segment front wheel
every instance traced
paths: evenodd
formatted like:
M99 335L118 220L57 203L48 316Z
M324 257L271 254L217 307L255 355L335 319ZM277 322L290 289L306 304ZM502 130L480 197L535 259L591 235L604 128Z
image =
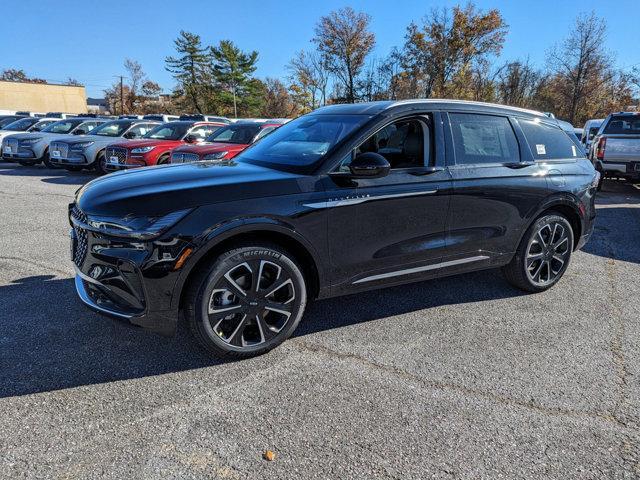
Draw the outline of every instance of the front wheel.
M248 357L264 353L278 346L293 333L301 319L306 305L306 284L301 270L292 256L278 246L269 244L254 244L223 252L209 268L202 270L192 283L186 296L185 313L192 333L198 342L210 353L219 357Z
M56 169L59 168L58 165L51 162L48 149L44 152L42 159L42 161L46 168L52 169Z
M568 267L573 249L574 241L573 232L570 224L564 216L555 213L545 215L536 220L523 237L514 257L509 264L502 269L507 281L519 289L530 292L540 292L548 289L557 283L563 275Z
M95 161L95 171L100 175L104 175L108 173L110 173L109 172L106 167L106 156L104 151L102 151L98 153L98 154Z

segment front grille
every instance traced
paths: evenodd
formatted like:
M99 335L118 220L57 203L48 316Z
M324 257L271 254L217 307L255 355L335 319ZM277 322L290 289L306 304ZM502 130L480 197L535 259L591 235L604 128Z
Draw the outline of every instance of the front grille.
M74 224L73 229L74 229L75 237L74 243L72 247L72 252L73 262L80 268L86 257L88 249L88 238L86 230ZM71 216L78 221L84 224L86 224L88 220L87 215L74 205L71 211Z
M121 165L126 164L128 154L128 150L124 148L116 147L110 147L106 149L105 157L106 156L106 161L110 161L113 157L117 158L119 164Z
M172 154L171 159L171 163L188 163L195 162L199 161L199 156L194 153L185 153L177 152Z
M61 142L51 142L50 146L50 150L51 152L50 157L57 158L55 157L67 158L68 156L69 146L67 143ZM53 154L54 150L55 151L59 152L59 155Z

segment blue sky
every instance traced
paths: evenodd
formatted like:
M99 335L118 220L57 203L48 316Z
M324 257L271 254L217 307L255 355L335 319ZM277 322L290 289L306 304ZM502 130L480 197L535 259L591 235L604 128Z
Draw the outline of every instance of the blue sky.
M206 43L216 43L222 39L230 39L246 50L257 50L260 54L257 73L258 77L286 75L285 65L297 50L309 48L314 26L320 16L346 5L370 14L377 41L375 56L384 56L394 46L402 45L406 26L412 20L419 20L433 7L452 6L459 2L443 0L324 0L320 2L285 0L235 0L228 2L210 0L168 1L129 0L88 1L66 0L2 0L2 40L0 44L0 68L22 68L30 75L61 82L70 76L86 84L88 96L102 96L102 90L115 80L113 76L124 73L122 64L127 57L139 61L150 78L158 82L168 92L174 84L172 78L164 69L164 57L173 54L173 42L181 29L200 34ZM476 0L476 5L482 9L499 8L510 27L500 61L527 57L538 66L544 65L545 51L567 33L578 13L594 10L606 19L608 26L607 48L615 55L617 65L626 68L640 64L640 52L637 48L637 28L640 15L640 0L617 0L611 3L600 0Z

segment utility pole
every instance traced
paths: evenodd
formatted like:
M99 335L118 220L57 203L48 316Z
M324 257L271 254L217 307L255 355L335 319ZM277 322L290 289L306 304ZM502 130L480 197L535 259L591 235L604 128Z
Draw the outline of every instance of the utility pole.
M125 77L121 75L119 76L115 76L120 79L120 96L121 108L120 115L123 115L124 113L124 103L123 84L123 80Z

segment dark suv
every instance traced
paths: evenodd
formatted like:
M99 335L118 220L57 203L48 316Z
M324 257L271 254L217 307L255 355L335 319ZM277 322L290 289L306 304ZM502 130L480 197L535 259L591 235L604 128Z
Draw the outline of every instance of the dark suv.
M72 232L72 254L76 269L76 287L81 300L94 309L166 335L173 332L182 309L195 336L206 349L216 355L250 356L275 347L294 332L310 299L328 297L487 268L502 267L507 280L524 291L540 292L554 285L566 271L572 252L589 240L595 215L594 198L599 175L554 119L532 111L480 103L420 100L328 106L289 122L231 160L165 166L118 173L92 181L80 189L69 210Z

